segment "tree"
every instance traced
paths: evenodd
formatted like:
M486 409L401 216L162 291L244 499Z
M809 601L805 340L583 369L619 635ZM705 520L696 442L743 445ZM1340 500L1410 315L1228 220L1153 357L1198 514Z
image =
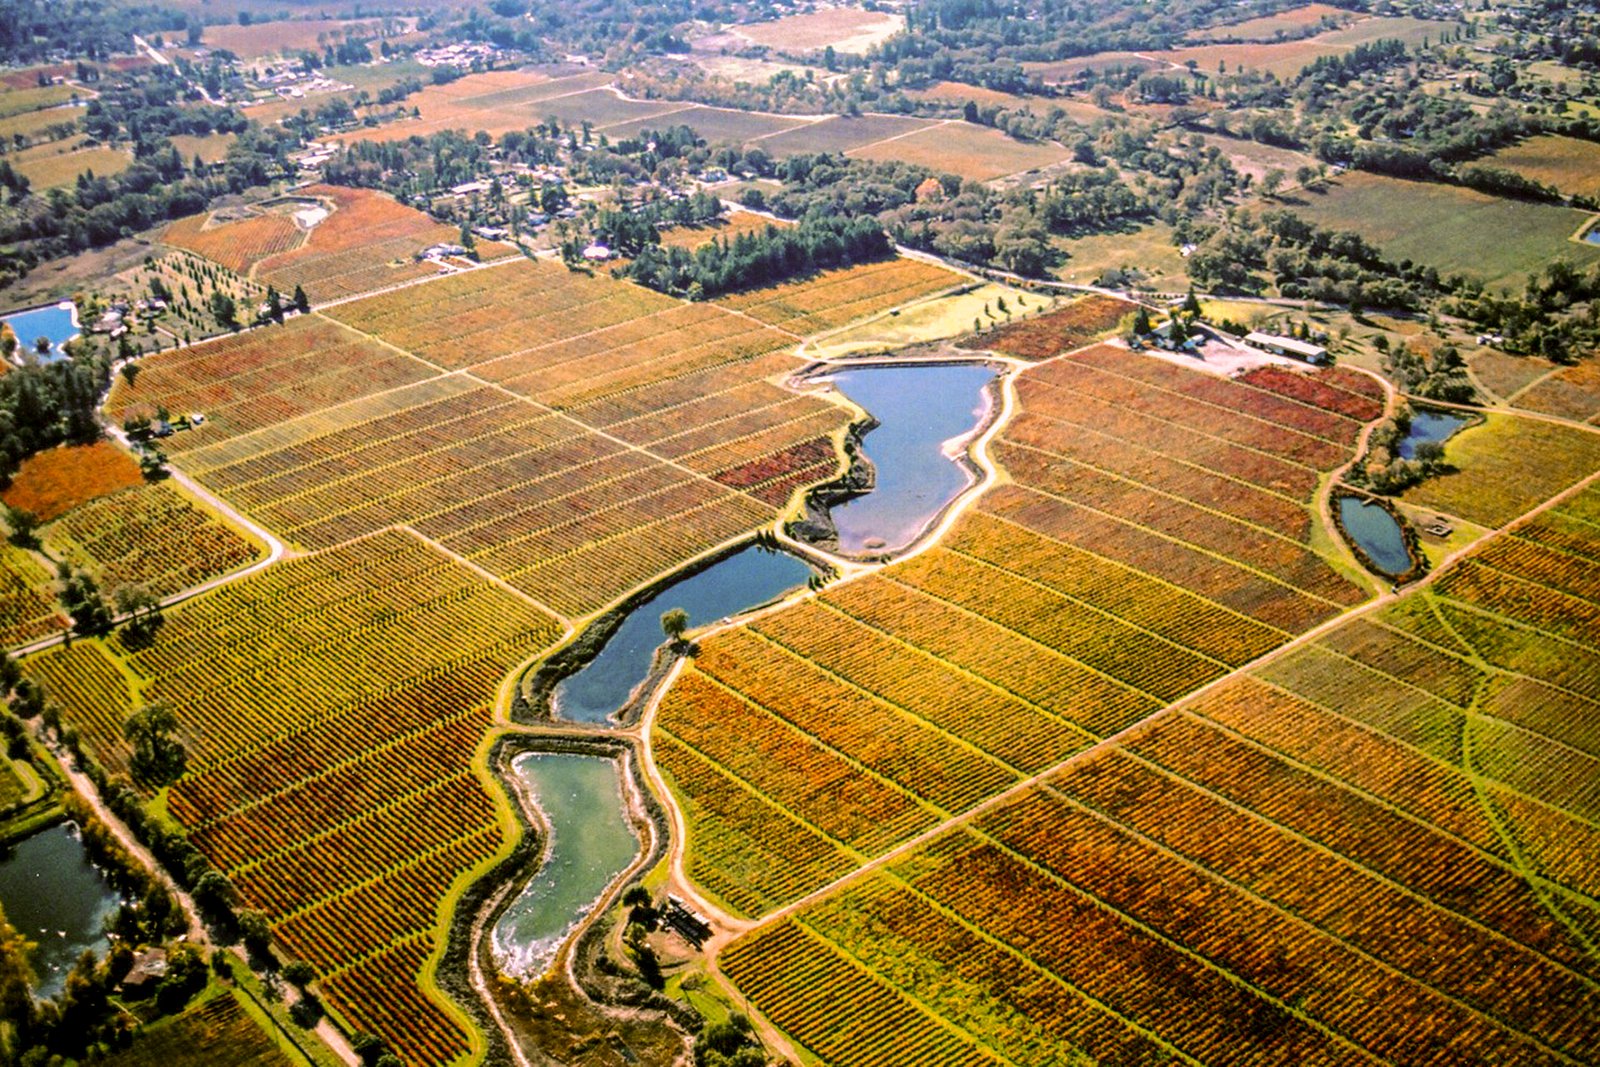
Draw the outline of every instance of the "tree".
M317 975L314 967L306 961L300 960L295 960L286 965L282 972L285 979L292 985L303 992L310 983L316 980Z
M186 752L175 736L180 724L175 714L165 703L157 701L131 713L124 722L123 736L135 746L130 768L136 778L158 786L169 784L183 773L186 763Z
M662 614L660 620L663 633L675 646L680 644L689 624L689 616L683 608L672 608Z
M1151 323L1148 309L1141 303L1136 308L1133 314L1132 331L1135 336L1147 336L1151 331Z
M269 286L266 299L268 316L274 323L281 323L284 318L284 310L281 296L275 287Z
M306 293L301 285L296 284L293 295L293 304L296 310L302 314L307 314L310 310L310 303Z
M124 362L120 368L120 372L127 385L133 386L138 375L141 369L139 364L132 362Z
M1263 174L1260 184L1266 196L1272 198L1282 186L1286 177L1285 172L1278 168L1271 168Z
M10 540L19 547L29 548L38 546L37 530L40 523L37 515L29 510L7 506L7 519L11 529Z
M123 640L133 649L148 647L163 620L160 600L146 588L137 584L128 584L117 588L114 599L118 612L128 618L123 631Z
M1192 284L1188 290L1186 297L1181 307L1181 311L1186 314L1197 317L1201 315L1202 310L1195 291Z

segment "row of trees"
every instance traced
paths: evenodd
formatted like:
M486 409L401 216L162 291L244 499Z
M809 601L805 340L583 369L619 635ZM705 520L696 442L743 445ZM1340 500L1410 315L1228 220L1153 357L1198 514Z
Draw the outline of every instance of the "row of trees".
M715 239L692 251L676 246L646 245L620 274L660 291L701 299L740 289L759 287L814 272L872 260L891 254L894 245L875 219L868 217L809 216L793 227L770 226L760 232L744 232L729 240Z

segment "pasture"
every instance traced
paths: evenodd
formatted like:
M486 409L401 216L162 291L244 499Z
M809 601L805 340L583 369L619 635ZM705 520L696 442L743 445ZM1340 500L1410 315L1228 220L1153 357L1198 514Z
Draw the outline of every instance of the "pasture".
M197 157L207 165L215 164L226 158L228 151L237 138L236 134L225 133L200 136L190 135L171 135L168 139L188 166Z
M895 14L845 7L839 7L788 16L771 21L737 26L733 32L755 44L767 46L778 52L801 53L820 50L830 46L838 53L863 54L904 27L904 17Z
M327 47L347 39L358 40L381 36L384 20L354 20L311 18L255 21L246 26L235 22L214 24L205 27L202 42L207 48L228 50L246 62L282 54L287 55L308 51L320 54Z
M835 359L858 355L889 353L908 345L924 344L960 336L971 331L975 321L995 324L1037 313L1049 306L1049 298L1002 285L987 283L953 294L934 297L899 308L828 336L825 340L808 344L807 354L820 359Z
M1046 83L1069 83L1088 73L1106 73L1112 71L1151 71L1167 67L1166 63L1150 54L1121 51L1110 51L1048 62L1029 62L1022 65L1028 74L1036 76Z
M1303 6L1194 32L1189 37L1195 40L1272 41L1287 35L1301 33L1312 27L1346 23L1356 16L1349 10L1322 3L1310 3Z
M1600 434L1501 413L1490 413L1483 424L1461 430L1445 444L1445 461L1453 470L1407 489L1403 498L1408 502L1432 508L1493 528L1509 523L1529 508L1564 489L1600 467Z
M983 181L1058 164L1070 158L1071 152L1057 145L1044 142L1026 142L1012 138L997 130L960 121L952 121L851 150L848 154L854 158L921 165L940 173L953 173L970 180Z
M12 166L30 181L32 188L40 191L73 184L81 174L91 173L98 177L109 177L120 173L132 163L132 157L127 151L103 146L62 150L64 141L32 146L12 156Z
M1234 383L1103 345L1030 370L1018 382L1022 411L1000 431L992 453L1007 474L936 548L875 574L836 584L814 598L700 642L700 653L667 694L655 723L654 754L690 815L688 858L696 883L741 915L760 915L844 875L860 863L1014 785L1364 599L1368 593L1312 547L1312 497L1323 473L1347 459L1364 421L1382 410L1367 381L1342 372L1318 376L1313 390L1276 379Z
M1353 231L1375 244L1390 258L1433 266L1446 275L1459 273L1494 287L1520 289L1529 274L1558 259L1583 271L1600 262L1600 245L1587 245L1569 240L1589 216L1580 210L1539 203L1498 198L1469 189L1437 183L1408 181L1374 174L1350 172L1327 183L1320 190L1293 194L1287 205L1309 221L1329 229Z
M1296 1062L1405 1059L1448 1045L1488 1051L1499 1063L1578 1059L1600 1039L1600 1005L1584 910L1600 890L1600 869L1569 842L1592 839L1600 810L1600 737L1592 727L1600 694L1600 593L1588 573L1600 553L1600 493L1591 490L1509 535L1494 538L1434 585L1149 719L1110 745L1063 759L1049 774L869 875L842 878L823 898L741 936L720 956L720 968L761 1012L822 1063L969 1062L983 1054L1014 1062L1229 1060L1243 1032L1261 1053ZM870 1017L871 1040L848 1037ZM915 706L940 707L936 688Z
M1164 291L1182 291L1188 283L1185 261L1176 243L1172 227L1163 222L1154 221L1123 231L1055 239L1052 243L1067 257L1055 272L1059 279L1080 284L1093 284L1113 272L1131 272L1141 287Z
M1552 186L1567 195L1600 196L1600 145L1590 141L1558 135L1544 135L1530 138L1502 149L1487 158L1484 163L1511 170L1533 180Z
M798 116L782 116L697 105L663 114L658 118L645 118L608 127L605 132L613 141L637 135L647 129L659 130L671 126L686 125L712 145L723 143L741 145L805 125L808 120Z
M932 126L934 121L899 116L881 115L864 115L859 117L831 116L764 139L760 144L762 150L774 156L830 152L844 152Z

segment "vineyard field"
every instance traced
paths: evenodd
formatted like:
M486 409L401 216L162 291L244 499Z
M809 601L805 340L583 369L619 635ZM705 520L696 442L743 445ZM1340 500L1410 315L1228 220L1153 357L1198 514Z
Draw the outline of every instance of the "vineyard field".
M1589 488L1488 542L1438 580L1142 723L883 867L737 939L722 955L722 969L761 1012L824 1063L856 1062L879 1052L839 1046L837 1035L862 1030L879 1003L897 1005L894 1043L905 1048L959 1034L974 1051L1015 1062L1233 1060L1243 1035L1260 1062L1584 1062L1600 1044L1600 964L1592 950L1600 871L1581 847L1600 838L1597 747L1600 585L1591 572L1600 552L1600 489Z
M489 703L505 672L559 635L553 620L408 533L388 532L282 564L172 609L149 647L130 648L118 638L55 648L27 662L27 668L105 766L121 771L128 755L119 726L139 704L162 701L178 713L189 769L169 790L168 808L203 854L230 878L244 906L263 911L284 948L315 966L333 1007L357 1028L376 1032L410 1064L447 1064L467 1052L472 1039L421 982L423 966L438 944L441 906L465 877L502 849L511 826L471 768L471 755L492 724Z
M909 301L961 285L967 279L946 269L915 260L895 258L822 273L807 279L743 292L720 298L717 303L800 338L834 329Z
M7 647L23 644L45 637L67 626L67 620L56 608L54 578L33 555L8 543L0 544L0 636Z
M1371 401L1323 380L1236 384L1114 348L1098 348L1030 369L1019 382L1023 406L991 446L1011 484L989 490L936 548L702 643L701 651L663 700L654 728L678 756L664 765L689 810L711 809L710 797L753 794L756 803L718 806L705 824L690 826L690 851L716 837L717 864L704 855L694 869L700 883L734 909L757 915L817 887L768 848L875 857L935 822L958 814L1227 674L1369 595L1309 545L1312 496L1323 472L1347 459L1362 422L1338 411L1370 412ZM1116 395L1117 403L1084 403L1082 382ZM761 837L775 810L788 814L782 837ZM1249 426L1226 441L1211 428L1229 418ZM748 750L787 753L782 758L748 759ZM732 715L743 725L727 734L717 727Z

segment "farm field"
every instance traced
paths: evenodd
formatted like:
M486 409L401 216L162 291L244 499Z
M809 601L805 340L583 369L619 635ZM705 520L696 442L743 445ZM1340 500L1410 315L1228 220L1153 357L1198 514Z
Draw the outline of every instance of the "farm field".
M1004 354L1031 360L1050 359L1067 351L1084 346L1114 330L1123 317L1134 310L1134 305L1120 299L1091 293L1044 314L1000 327L974 343Z
M81 504L113 492L144 484L139 466L129 453L108 440L85 446L61 446L32 456L23 462L8 487L0 491L0 499L8 508L29 512L41 523L48 523Z
M906 94L915 99L936 101L949 104L962 105L970 99L981 107L994 106L1005 108L1019 108L1028 106L1028 97L953 81L939 81L924 89L910 90Z
M647 118L610 126L604 131L612 141L635 136L645 130L682 125L690 127L710 145L725 143L741 145L805 125L808 120L797 116L781 116L696 105L663 115L659 118Z
M851 157L881 161L895 161L924 166L941 173L954 173L969 180L982 181L1049 166L1071 158L1068 150L1050 143L1019 141L996 130L967 123L951 121L904 136L851 150Z
M820 273L810 278L724 296L715 301L720 305L749 316L798 338L831 330L905 302L960 285L967 279L944 268L911 259L894 258Z
M320 54L325 47L348 38L352 40L380 36L383 21L312 18L276 20L242 25L229 23L206 26L202 40L206 47L230 51L246 62L270 56L308 51Z
M0 139L11 141L20 136L24 142L30 144L37 157L39 148L53 143L58 147L78 129L81 112L75 107L57 107L22 112L0 119Z
M1479 347L1466 353L1474 377L1498 398L1509 399L1529 387L1539 379L1558 369L1557 365L1538 357L1510 355L1488 347Z
M1508 169L1534 180L1554 187L1566 195L1600 196L1600 145L1585 140L1557 135L1542 135L1525 140L1502 149L1485 159L1486 164Z
M839 53L862 54L904 27L904 17L893 14L847 7L840 7L789 16L772 21L737 26L734 31L737 35L780 52L800 53L819 50L831 45Z
M733 211L710 223L692 226L674 226L660 231L661 245L684 247L692 250L713 240L729 241L744 233L762 233L769 227L781 228L790 224L747 211Z
M1321 3L1312 3L1268 15L1198 31L1189 36L1196 40L1272 41L1285 34L1304 32L1308 28L1320 26L1326 19L1338 24L1352 20L1353 14L1350 10Z
M1591 357L1571 366L1556 368L1541 361L1526 360L1536 371L1541 365L1550 372L1544 378L1529 383L1522 391L1514 393L1512 401L1517 407L1576 420L1593 422L1600 417L1600 363ZM1475 363L1473 371L1481 373Z
M168 139L187 165L196 157L208 165L220 162L226 158L229 149L237 138L237 134L223 133L200 136L192 135L171 135Z
M1168 65L1149 53L1110 51L1049 62L1029 62L1022 65L1028 74L1036 76L1047 84L1072 82L1087 72L1104 73L1112 71L1139 72L1158 70Z
M551 114L544 102L608 85L615 76L598 70L555 79L540 72L499 71L468 75L446 85L430 85L406 100L407 107L415 107L420 115L336 135L328 140L339 144L358 140L389 141L454 129L475 132L481 129L495 136L545 121Z
M759 143L762 150L775 157L830 152L847 152L935 125L937 121L889 115L864 115L856 117L835 116L807 124L764 139Z
M1110 272L1128 270L1137 273L1142 286L1164 291L1181 291L1189 284L1186 262L1175 242L1173 230L1168 224L1157 221L1127 231L1057 239L1053 242L1068 258L1056 271L1057 278L1080 284L1093 284Z
M1437 43L1445 33L1455 31L1457 23L1402 17L1377 17L1361 19L1341 28L1295 41L1261 43L1213 44L1181 47L1149 55L1181 66L1193 58L1203 70L1215 70L1218 62L1225 62L1230 70L1244 69L1272 74L1283 80L1292 79L1312 61L1322 56L1342 54L1359 45L1382 39L1397 39L1411 47L1419 46L1424 40Z
M568 618L586 616L638 583L775 518L798 486L832 478L840 462L838 443L854 409L780 387L802 365L789 354L794 336L713 304L686 304L625 282L522 260L430 282L426 302L407 289L346 303L322 314L148 359L134 386L119 382L109 405L116 418L163 404L171 411L203 411L207 423L168 440L184 468L268 528L306 548L323 548L405 524ZM824 276L799 313L788 305L764 313L844 321L954 277L913 261L867 267L870 284L847 272L841 285Z
M762 1013L823 1063L888 1063L913 1048L920 1062L1068 1062L1229 1061L1245 1033L1256 1056L1302 1063L1468 1058L1503 1063L1582 1062L1600 1039L1592 927L1600 870L1575 842L1594 839L1597 818L1595 710L1600 601L1582 558L1600 559L1600 495L1591 489L1484 548L1438 582L1150 720L888 864L733 942L719 966ZM870 1041L846 1038L872 1019Z
M0 643L9 648L48 636L66 627L67 619L59 613L56 604L54 577L35 556L7 542L0 543Z
M1600 434L1506 414L1490 413L1483 425L1463 429L1446 443L1445 460L1455 470L1427 480L1407 490L1402 498L1408 502L1429 507L1493 528L1504 525L1541 500L1554 495L1600 467Z
M1460 273L1492 286L1519 289L1530 273L1557 259L1583 271L1600 262L1600 246L1583 244L1570 240L1589 215L1576 209L1493 197L1470 189L1433 183L1415 182L1364 173L1348 173L1324 185L1321 191L1297 194L1291 207L1310 222L1333 229L1354 231L1375 244L1392 260L1407 259L1437 268L1442 274Z
M43 530L43 542L52 555L90 573L107 593L112 594L122 586L138 585L157 597L167 597L249 564L263 555L261 547L203 508L170 484L158 483L124 489L80 505Z
M306 235L287 214L260 213L236 218L220 218L211 214L201 214L174 221L162 232L162 241L170 246L197 254L239 274L246 274L264 257L299 247Z
M138 705L160 700L176 711L188 757L188 772L169 790L168 809L207 858L230 877L245 906L263 911L283 946L318 969L326 1001L355 1028L380 1034L409 1064L450 1064L469 1049L468 1031L420 979L439 941L441 906L463 877L499 851L511 826L479 781L470 761L492 720L487 703L505 672L559 635L553 619L407 532L390 531L276 567L171 609L151 645L135 650L114 639L55 648L29 660L26 668L108 769L124 769L128 753L120 722ZM269 688L256 683L266 673L276 680Z
M110 1067L172 1067L176 1064L226 1061L234 1067L287 1067L302 1062L286 1055L233 994L224 992L190 1008L177 1017L143 1030L132 1047L112 1054L100 1061Z
M1372 383L1351 373L1277 375L1232 382L1104 345L1029 370L1018 382L1021 409L991 447L1009 482L988 492L935 549L709 639L665 696L654 723L653 750L689 817L688 864L697 884L738 914L756 916L798 899L874 856L998 794L1363 600L1369 594L1313 549L1311 499L1323 473L1346 461L1364 422L1382 412Z

